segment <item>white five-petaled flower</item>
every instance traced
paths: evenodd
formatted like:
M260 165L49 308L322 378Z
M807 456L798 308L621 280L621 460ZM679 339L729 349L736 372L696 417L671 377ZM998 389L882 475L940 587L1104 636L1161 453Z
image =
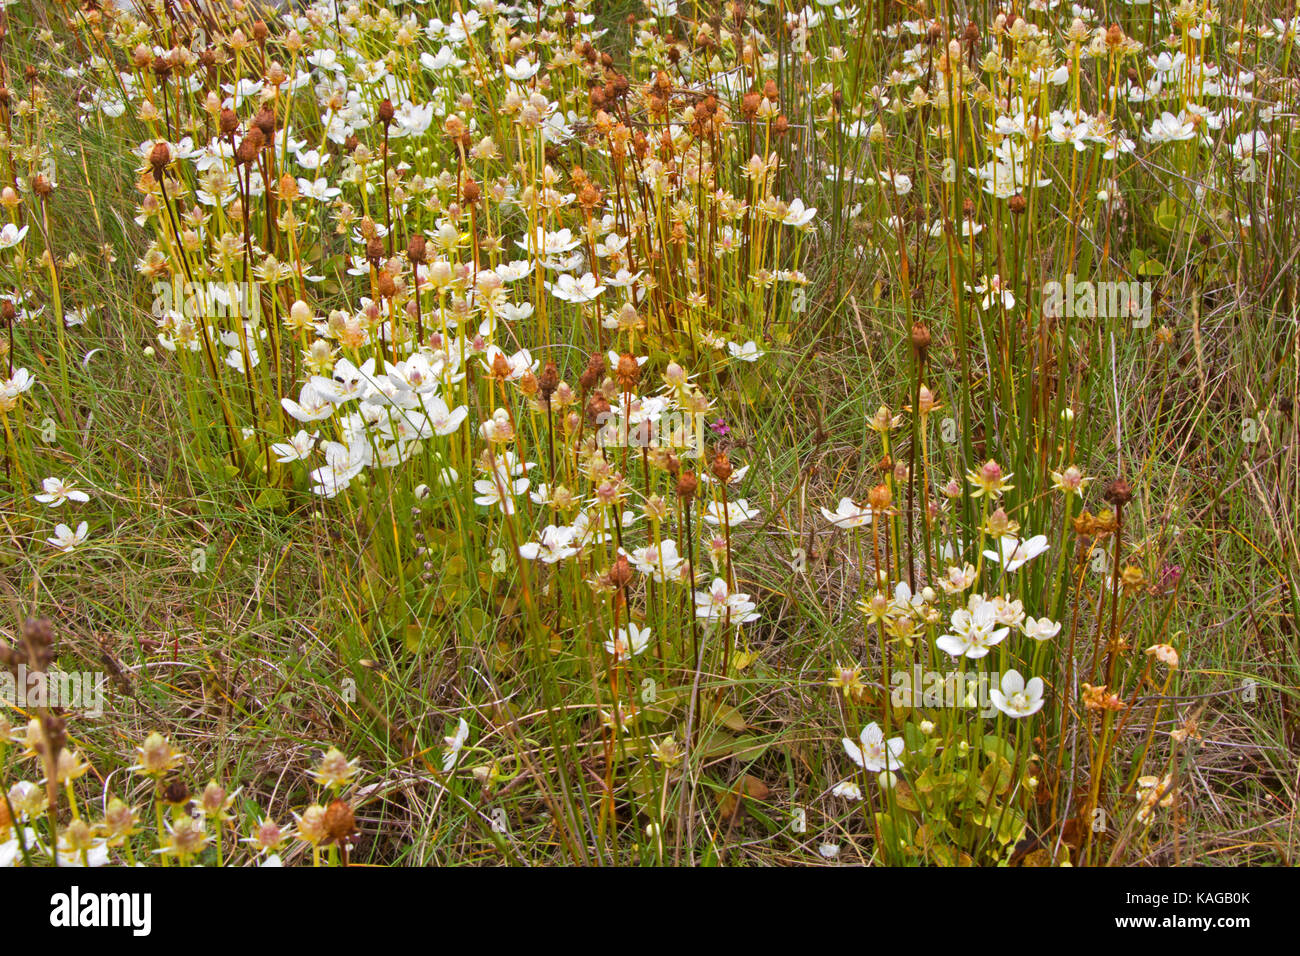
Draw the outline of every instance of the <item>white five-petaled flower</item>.
M820 510L827 521L833 525L843 528L855 528L871 524L872 518L872 512L869 506L858 506L849 498L845 497L840 500L834 512L822 507Z
M1019 718L1032 715L1044 706L1042 678L1035 677L1026 682L1019 672L1013 669L1005 673L1001 679L1001 689L992 689L989 693L990 700L1001 712L1012 718Z
M605 650L619 662L624 662L641 653L646 649L651 633L651 628L639 628L634 622L629 622L626 627L619 628L617 632L610 630L610 639L604 643Z
M525 543L519 547L519 555L527 560L539 560L547 564L554 564L562 560L575 556L579 553L579 549L573 546L575 532L573 527L548 525L542 530L538 541Z
M442 767L444 773L449 772L454 768L459 758L460 753L469 736L469 728L465 719L460 717L455 735L444 737L445 745Z
M55 529L54 535L46 540L63 553L69 553L86 540L88 532L88 525L86 521L81 521L74 532L67 524L59 523Z
M902 768L902 755L904 748L904 740L900 735L886 740L882 730L875 721L863 727L858 741L845 737L842 742L847 755L857 765L870 772L892 771Z
M714 525L721 525L725 521L729 526L734 527L757 517L760 512L755 508L751 509L746 498L728 502L724 509L722 502L712 501L706 508L702 519L708 523Z
M984 556L1003 565L1005 571L1009 573L1017 570L1031 560L1046 552L1050 548L1046 536L1040 534L1024 540L1010 534L1000 537L996 545L997 550L987 550L983 552Z
M1037 619L1027 616L1020 624L1022 632L1027 636L1037 641L1044 641L1049 640L1057 635L1061 628L1061 624L1044 617Z
M1009 635L1010 627L998 627L997 610L992 602L981 600L977 601L972 597L973 609L961 608L954 612L951 619L952 633L940 636L936 641L937 647L955 657L981 658Z
M736 624L748 623L758 619L760 615L755 610L756 606L746 593L732 592L724 579L719 577L714 579L708 591L697 591L694 595L697 616L711 621L721 621Z
M44 493L33 496L36 501L52 507L58 507L67 501L72 501L82 503L89 501L89 496L85 492L75 488L72 484L66 483L61 479L53 477L46 477L42 483Z
M743 344L727 341L727 348L733 358L741 361L754 362L761 358L765 353L759 349L754 340L748 340Z

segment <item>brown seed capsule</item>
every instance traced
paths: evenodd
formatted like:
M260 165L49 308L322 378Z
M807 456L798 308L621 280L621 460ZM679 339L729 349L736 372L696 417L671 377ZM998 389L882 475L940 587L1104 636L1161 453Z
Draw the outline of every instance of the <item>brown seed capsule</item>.
M1132 500L1133 494L1130 486L1127 481L1121 478L1115 478L1107 484L1103 493L1103 499L1117 508L1124 506Z
M386 299L391 299L396 293L396 284L391 274L386 270L381 270L378 275L376 285L380 296Z
M538 377L530 370L524 373L520 378L518 382L519 388L521 392L525 397L532 398L538 394L539 388Z
M32 187L34 192L42 198L48 197L53 191L53 185L45 175L41 174L37 174L32 181Z
M386 126L392 122L395 114L395 109L390 99L385 98L379 105L377 111L378 118L381 123Z
M930 331L925 323L919 320L913 324L911 332L911 341L915 350L923 357L931 344L932 339Z
M881 512L887 510L890 506L892 502L892 494L889 488L886 484L881 483L872 488L868 495L868 502L872 510L876 512Z
M385 248L382 240L377 236L373 236L367 240L365 248L365 255L367 260L371 262L377 262L382 259L385 253Z
M783 136L789 131L789 122L787 118L784 114L778 115L773 124L773 130L777 136Z
M190 792L188 787L182 780L173 780L166 785L161 796L162 801L173 806L179 806L185 804L190 798Z
M630 392L635 390L641 378L641 366L633 355L625 352L619 359L616 371L616 378L621 391Z
M1008 205L1011 213L1015 215L1021 215L1027 210L1027 201L1023 194L1018 193L1010 197Z
M680 473L676 487L676 492L679 498L688 503L692 500L696 492L698 485L698 479L693 471L688 470Z
M218 122L220 133L224 136L229 136L239 129L239 121L237 116L233 109L227 108L223 108L220 113Z
M620 554L611 567L609 573L609 580L614 587L621 590L629 584L632 578L632 572L629 561L626 555Z
M579 377L579 383L583 391L589 391L598 385L604 374L605 366L605 358L598 353L593 353L590 357L586 367Z
M538 381L538 390L543 401L549 401L559 384L558 368L554 362L547 362Z
M1123 44L1125 37L1123 30L1118 24L1112 23L1107 30L1105 40L1107 47L1113 50Z
M588 423L595 427L603 425L608 419L611 408L609 402L597 392L588 400L585 411Z
M273 139L277 125L275 114L270 106L264 105L255 116L253 120L253 125L261 131L267 140Z
M153 175L156 180L161 181L165 167L171 162L171 150L166 142L157 142L153 147L150 153L149 160L152 167Z
M330 842L337 843L347 842L355 832L355 816L353 811L347 803L340 799L335 799L327 806L323 820L323 827Z
M499 381L504 381L510 377L511 371L509 363L499 350L493 359L492 368L493 377Z
M481 196L481 189L478 183L472 179L467 179L462 187L462 201L467 205L473 205L477 203Z
M422 235L414 235L408 242L407 251L408 260L414 264L421 264L425 262L427 257L427 240Z
M711 466L711 472L716 479L725 485L729 480L734 471L734 469L728 455L724 452L719 452L714 457Z

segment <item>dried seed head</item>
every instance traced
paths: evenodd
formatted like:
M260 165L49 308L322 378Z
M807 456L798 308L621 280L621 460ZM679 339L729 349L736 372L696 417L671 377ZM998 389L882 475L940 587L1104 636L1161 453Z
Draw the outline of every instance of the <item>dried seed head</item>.
M219 115L219 129L221 134L228 137L238 130L239 126L239 121L237 116L233 109L227 108L223 108Z
M1027 210L1027 201L1022 194L1018 193L1009 198L1008 207L1011 213L1015 215L1021 215Z
M915 350L923 357L928 349L932 341L931 334L927 325L923 322L919 320L913 324L911 332L911 341Z
M538 381L538 390L541 397L544 401L548 401L557 389L559 382L558 369L554 362L547 362Z
M340 799L335 799L326 808L323 819L323 828L325 835L330 842L339 843L347 842L355 833L355 817L352 809L346 802Z
M872 488L868 495L868 502L873 512L882 512L888 509L892 502L892 494L887 484L881 483Z
M390 99L386 98L379 104L377 111L377 116L380 122L385 126L389 125L393 120L395 113L394 107Z
M408 260L414 264L421 264L425 262L427 257L427 241L422 235L415 235L408 241L407 250Z
M688 470L680 473L676 487L676 492L679 498L688 504L693 498L698 487L698 479L693 471Z
M631 392L635 390L641 378L641 367L634 356L629 353L624 353L619 359L616 370L616 379L621 390L625 392Z
M716 479L725 485L729 480L734 471L728 455L724 452L719 452L714 457L711 466L711 472Z
M611 567L609 573L610 583L617 589L624 589L632 579L632 571L627 555L620 554Z
M579 384L584 391L590 391L598 384L603 376L605 367L605 359L599 352L591 354L586 367L579 378Z
M1127 481L1121 478L1116 478L1107 484L1103 494L1104 500L1118 509L1129 503L1133 497L1131 488Z

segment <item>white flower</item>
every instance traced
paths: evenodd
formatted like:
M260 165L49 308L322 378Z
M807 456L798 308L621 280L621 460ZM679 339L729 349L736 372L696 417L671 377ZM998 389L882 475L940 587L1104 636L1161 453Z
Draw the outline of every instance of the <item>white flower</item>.
M847 755L857 765L870 772L901 769L902 765L901 756L904 749L904 739L900 736L885 740L883 732L877 723L873 722L864 727L857 742L847 737L841 739Z
M1030 716L1042 708L1044 704L1042 679L1038 677L1031 678L1027 683L1019 672L1013 669L1005 673L1001 679L1001 689L992 689L989 693L990 700L998 710L1010 717L1015 718Z
M560 300L574 303L583 304L595 301L603 292L605 288L593 274L589 272L576 280L572 275L566 274L560 275L554 283L548 283L547 287L554 296Z
M468 738L469 732L468 724L464 718L459 718L457 732L452 736L444 737L445 744L442 768L444 773L450 772L455 766L459 758L459 754Z
M696 617L738 624L748 623L758 619L760 615L755 611L756 605L749 599L749 594L738 592L731 592L725 580L721 578L715 578L707 592L695 592Z
M1143 133L1144 141L1157 144L1191 139L1195 134L1195 127L1185 112L1176 117L1167 111L1162 113L1161 117L1153 122L1151 128Z
M45 493L33 496L36 501L47 505L52 508L61 506L65 501L72 501L82 503L89 501L89 496L84 492L58 478L48 477L41 482Z
M272 444L270 449L280 463L288 463L305 460L312 452L316 438L319 433L308 434L305 430L300 429L288 442Z
M1025 635L1037 641L1044 641L1049 640L1057 635L1061 628L1061 624L1045 617L1037 619L1028 616L1021 624L1021 629Z
M782 219L782 223L798 228L809 225L817 212L817 207L806 207L801 199L796 198L788 205L786 213Z
M828 522L838 527L847 528L854 528L869 525L872 520L872 513L869 506L858 506L849 498L840 498L837 508L833 512L823 507L819 509Z
M61 523L56 526L54 536L47 539L48 543L65 553L71 552L86 539L88 531L88 525L86 521L81 521L75 532L66 524Z
M838 783L832 788L832 795L853 801L858 801L862 799L862 791L860 785L853 781L846 780Z
M23 240L28 231L29 226L24 226L20 229L14 223L6 223L0 230L0 250L8 249L16 245Z
M997 541L997 550L987 550L983 552L984 556L1003 565L1006 572L1014 572L1031 560L1044 553L1050 548L1045 535L1037 535L1028 539L1021 539L1015 536L1005 535Z
M554 564L562 560L575 556L579 553L579 549L573 546L575 531L572 527L548 525L542 531L537 542L527 542L519 547L519 555L527 560L539 560L547 564Z
M706 508L703 517L707 523L715 525L722 525L725 517L728 526L735 527L748 520L756 518L761 514L757 509L751 509L746 498L727 503L724 510L722 503L715 501L710 503Z
M638 628L635 623L629 622L628 627L620 628L617 632L610 630L610 639L604 643L605 650L620 662L628 661L632 657L640 654L646 649L651 633L651 628Z
M758 349L756 344L753 340L749 340L742 344L738 344L734 342L727 342L727 347L732 357L741 361L754 362L761 358L765 353Z
M996 606L991 602L982 600L977 595L972 597L973 609L961 608L954 612L951 619L953 634L945 634L936 640L937 646L954 657L980 658L987 655L992 647L1000 643L1009 633L1010 627L997 627Z

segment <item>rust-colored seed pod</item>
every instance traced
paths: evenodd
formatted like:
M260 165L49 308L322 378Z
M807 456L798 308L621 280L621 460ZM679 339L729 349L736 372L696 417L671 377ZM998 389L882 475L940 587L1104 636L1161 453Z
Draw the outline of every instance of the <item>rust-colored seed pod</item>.
M379 105L377 111L377 115L380 122L386 126L392 122L395 114L395 110L390 99L385 98Z
M50 196L53 191L53 185L45 175L41 174L37 174L32 181L32 186L33 190L39 197L44 198Z
M598 353L593 353L590 357L587 365L579 379L579 384L584 391L589 391L599 383L604 373L604 358Z
M499 381L503 381L509 378L511 371L509 363L501 352L498 351L493 360L492 367L492 375Z
M1132 490L1128 482L1121 478L1115 478L1106 485L1103 495L1105 501L1118 508L1128 504L1133 498Z
M253 34L255 41L262 45L269 36L269 30L267 25L263 19L257 19L253 25Z
M1012 214L1017 215L1023 215L1027 208L1027 201L1023 195L1018 193L1010 197L1009 202L1009 209Z
M162 800L169 805L178 806L185 804L190 799L190 792L188 787L182 780L173 780L167 784L163 791Z
M778 88L774 80L770 79L764 83L763 93L764 97L775 103L779 97L779 93Z
M219 127L220 133L224 136L229 136L239 129L239 121L237 116L233 109L227 108L223 108L219 115Z
M323 821L323 827L330 841L336 843L346 842L355 833L355 816L353 811L347 803L340 799L335 799L327 806Z
M980 37L980 32L977 26L973 22L968 24L963 35L963 39L968 46L972 46L977 43Z
M719 452L714 457L711 466L711 472L716 479L725 485L729 480L734 471L734 469L728 455L724 452Z
M632 572L629 561L626 555L620 554L611 567L608 578L615 588L622 589L628 585L632 578Z
M153 147L150 153L149 159L150 163L153 168L155 178L161 178L163 169L171 162L171 152L167 143L163 142L157 142Z
M777 136L783 136L789 131L789 122L787 118L784 114L778 115L773 124L773 129Z
M253 120L254 126L259 129L269 141L275 134L277 123L274 111L270 106L264 105L255 116Z
M377 289L382 298L391 299L396 293L396 284L391 274L386 269L379 272L377 280Z
M355 151L360 144L359 138L354 134L350 134L345 138L344 148L347 153L350 154Z
M462 200L467 205L473 205L477 203L481 196L481 189L478 183L472 179L467 179L462 187Z
M549 401L559 384L559 376L557 367L554 362L547 362L538 381L539 393L544 401Z
M744 95L741 102L741 113L744 118L748 120L752 120L756 117L762 98L758 92L751 92Z
M598 393L591 396L586 407L587 422L593 426L602 425L610 411L610 404L603 396Z
M698 487L698 479L693 471L688 470L683 472L679 475L676 487L676 492L679 498L688 503L692 500Z
M366 240L365 255L368 261L377 262L383 258L385 251L383 241L377 236L373 236Z
M873 511L879 512L888 509L892 502L892 494L889 488L886 484L881 483L872 488L868 495L868 502Z
M636 389L641 377L641 367L634 356L629 353L624 353L619 359L616 371L616 377L620 388L625 392L630 392Z
M408 260L414 264L421 264L425 262L427 257L427 240L422 235L415 235L408 241L407 250Z
M911 332L911 342L915 350L923 356L931 344L932 339L930 331L927 325L923 321L918 321L913 324Z

